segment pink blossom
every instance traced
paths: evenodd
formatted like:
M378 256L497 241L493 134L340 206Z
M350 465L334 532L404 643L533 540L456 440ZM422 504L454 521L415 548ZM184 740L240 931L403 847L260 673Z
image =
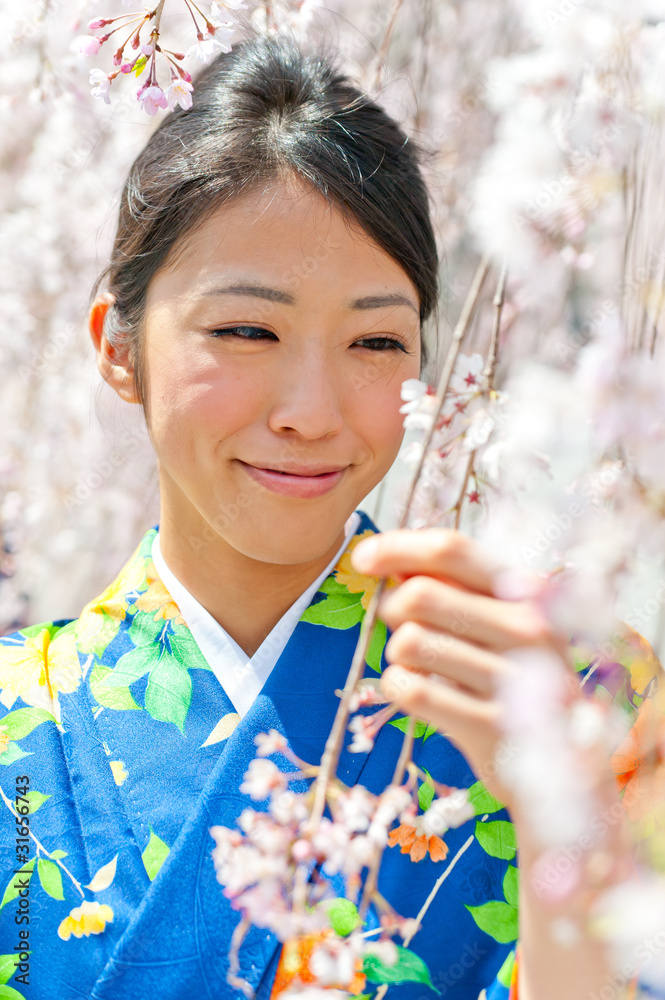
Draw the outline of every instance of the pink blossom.
M310 961L310 968L320 984L324 986L338 987L343 984L351 982L354 976L356 961L360 954L360 939L358 935L352 934L348 938L330 937L313 950Z
M79 53L87 56L96 55L100 50L103 40L95 36L90 36L84 35L75 39L72 45Z
M374 739L370 731L372 723L370 718L356 715L349 722L348 728L354 735L349 747L350 753L368 753L373 749L374 743Z
M201 36L194 45L189 48L186 53L186 57L194 56L202 62L207 63L219 52L232 52L231 39L234 33L235 28L232 23L227 23L216 27L214 34L209 34L205 36Z
M240 792L249 796L256 801L260 801L266 799L272 791L286 789L287 778L277 767L273 762L265 759L253 759L250 764L248 770L244 776L244 781L240 786Z
M260 733L255 736L254 741L257 747L257 755L261 757L267 757L277 753L283 753L288 747L286 738L275 729L271 729L268 734Z
M468 798L468 791L457 789L442 797L436 799L425 813L423 817L423 827L428 836L434 835L441 836L449 829L456 828L474 817L475 811Z
M482 375L485 363L481 354L475 354L468 356L460 354L458 358L450 384L451 391L461 394L478 392L482 387L483 381Z
M137 94L137 98L139 101L143 110L149 115L155 115L159 108L166 108L168 105L167 97L162 88L156 85L150 85L141 88Z
M375 809L375 797L362 786L356 785L347 792L341 794L337 802L337 807L340 819L348 831L353 833L366 831L369 827L371 818Z
M110 98L109 94L110 88L110 81L106 73L99 69L92 69L90 73L89 81L92 86L91 95L96 98L102 98L106 104L110 104Z

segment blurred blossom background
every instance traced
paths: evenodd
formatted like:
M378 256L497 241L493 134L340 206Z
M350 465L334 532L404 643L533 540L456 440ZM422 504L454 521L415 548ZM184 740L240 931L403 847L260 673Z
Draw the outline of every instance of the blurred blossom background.
M416 500L411 525L451 524L483 536L518 566L571 576L559 617L571 631L595 618L600 632L618 615L662 648L665 599L662 514L665 506L665 414L662 353L665 210L661 174L665 96L665 4L660 0L523 0L253 0L206 3L200 9L232 23L234 41L242 38L243 21L265 29L266 19L337 52L341 63L400 120L423 151L442 257L440 310L427 336L436 348L426 379L435 384L480 258L485 254L491 266L458 362L478 391L457 398L450 446L439 440L440 476ZM91 96L90 71L112 69L113 41L91 56L79 51L91 18L108 18L135 10L124 0L0 0L0 30L6 46L0 65L0 143L2 147L0 254L0 632L48 619L72 617L112 579L158 514L157 478L140 410L120 401L98 376L86 327L90 289L107 261L121 188L129 167L165 111L149 116L140 108L133 74L117 76L105 101ZM384 530L399 523L418 436L411 420L401 459L362 505ZM165 0L161 39L180 52L197 46L185 0ZM497 316L493 296L507 266L497 343L498 360L491 387L477 375L485 364ZM185 64L193 75L202 64L193 50Z

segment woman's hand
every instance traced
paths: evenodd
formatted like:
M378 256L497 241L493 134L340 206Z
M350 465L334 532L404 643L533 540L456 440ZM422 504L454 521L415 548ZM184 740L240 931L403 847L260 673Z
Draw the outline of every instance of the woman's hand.
M557 635L533 602L500 600L493 596L495 577L500 568L478 542L451 530L437 529L387 531L360 543L353 552L352 563L359 572L379 577L392 576L400 584L381 595L378 614L392 632L384 653L391 666L383 672L381 684L385 695L405 712L436 726L460 748L478 776L498 799L509 805L509 791L496 780L494 760L504 735L500 725L501 706L496 696L504 680L517 668L504 653L517 647L543 647L565 655L565 642Z

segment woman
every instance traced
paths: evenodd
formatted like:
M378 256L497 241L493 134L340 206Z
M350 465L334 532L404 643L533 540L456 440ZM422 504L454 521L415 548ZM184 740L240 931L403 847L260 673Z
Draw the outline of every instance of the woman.
M378 531L358 505L390 468L401 445L400 383L419 375L427 358L421 333L437 298L437 254L416 152L397 124L320 58L303 56L290 41L253 40L211 64L197 80L193 108L168 114L135 162L125 187L112 259L89 317L100 373L125 402L142 406L159 463L161 515L114 582L73 621L36 625L0 639L4 753L1 867L7 884L0 914L0 939L8 985L28 998L224 997L237 994L227 983L229 946L238 918L215 879L210 826L231 825L251 800L239 790L260 732L281 731L300 758L318 763L357 640L359 623L381 575L402 582L384 596L381 612L392 633L385 650L375 645L369 657L374 670L394 661L415 669L408 686L385 674L401 703L447 731L416 740L415 760L446 786L474 787L480 822L499 823L499 846L473 841L451 872L411 947L427 961L438 992L464 1000L507 995L517 926L517 882L509 814L476 781L491 774L498 736L493 691L508 665L501 653L519 644L557 647L559 642L531 604L494 600L485 557L474 545L447 531L387 532L372 553L362 541ZM547 915L528 886L523 892L521 984L524 998L586 997L604 975L604 960L593 946L561 947L544 935ZM415 916L442 870L474 830L466 823L414 864L418 851L387 850L378 887L403 916ZM343 751L338 775L378 792L389 781L402 743L399 728L387 725L369 755ZM254 928L240 949L240 974L262 998L271 996L281 952L275 936ZM415 983L390 987L396 998L430 996L427 985ZM416 671L439 673L449 687L435 687ZM456 637L428 650L431 637Z

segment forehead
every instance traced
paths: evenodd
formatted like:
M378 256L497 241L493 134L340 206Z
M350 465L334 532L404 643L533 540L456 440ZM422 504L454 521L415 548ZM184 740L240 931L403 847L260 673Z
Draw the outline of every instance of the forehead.
M251 190L216 209L191 230L179 243L175 251L152 280L148 295L149 299L168 284L170 294L203 286L222 275L229 278L261 277L277 287L284 287L300 294L310 290L343 291L345 297L352 291L389 289L407 294L418 304L418 293L408 275L393 258L374 242L356 222L343 213L306 182L291 178Z

